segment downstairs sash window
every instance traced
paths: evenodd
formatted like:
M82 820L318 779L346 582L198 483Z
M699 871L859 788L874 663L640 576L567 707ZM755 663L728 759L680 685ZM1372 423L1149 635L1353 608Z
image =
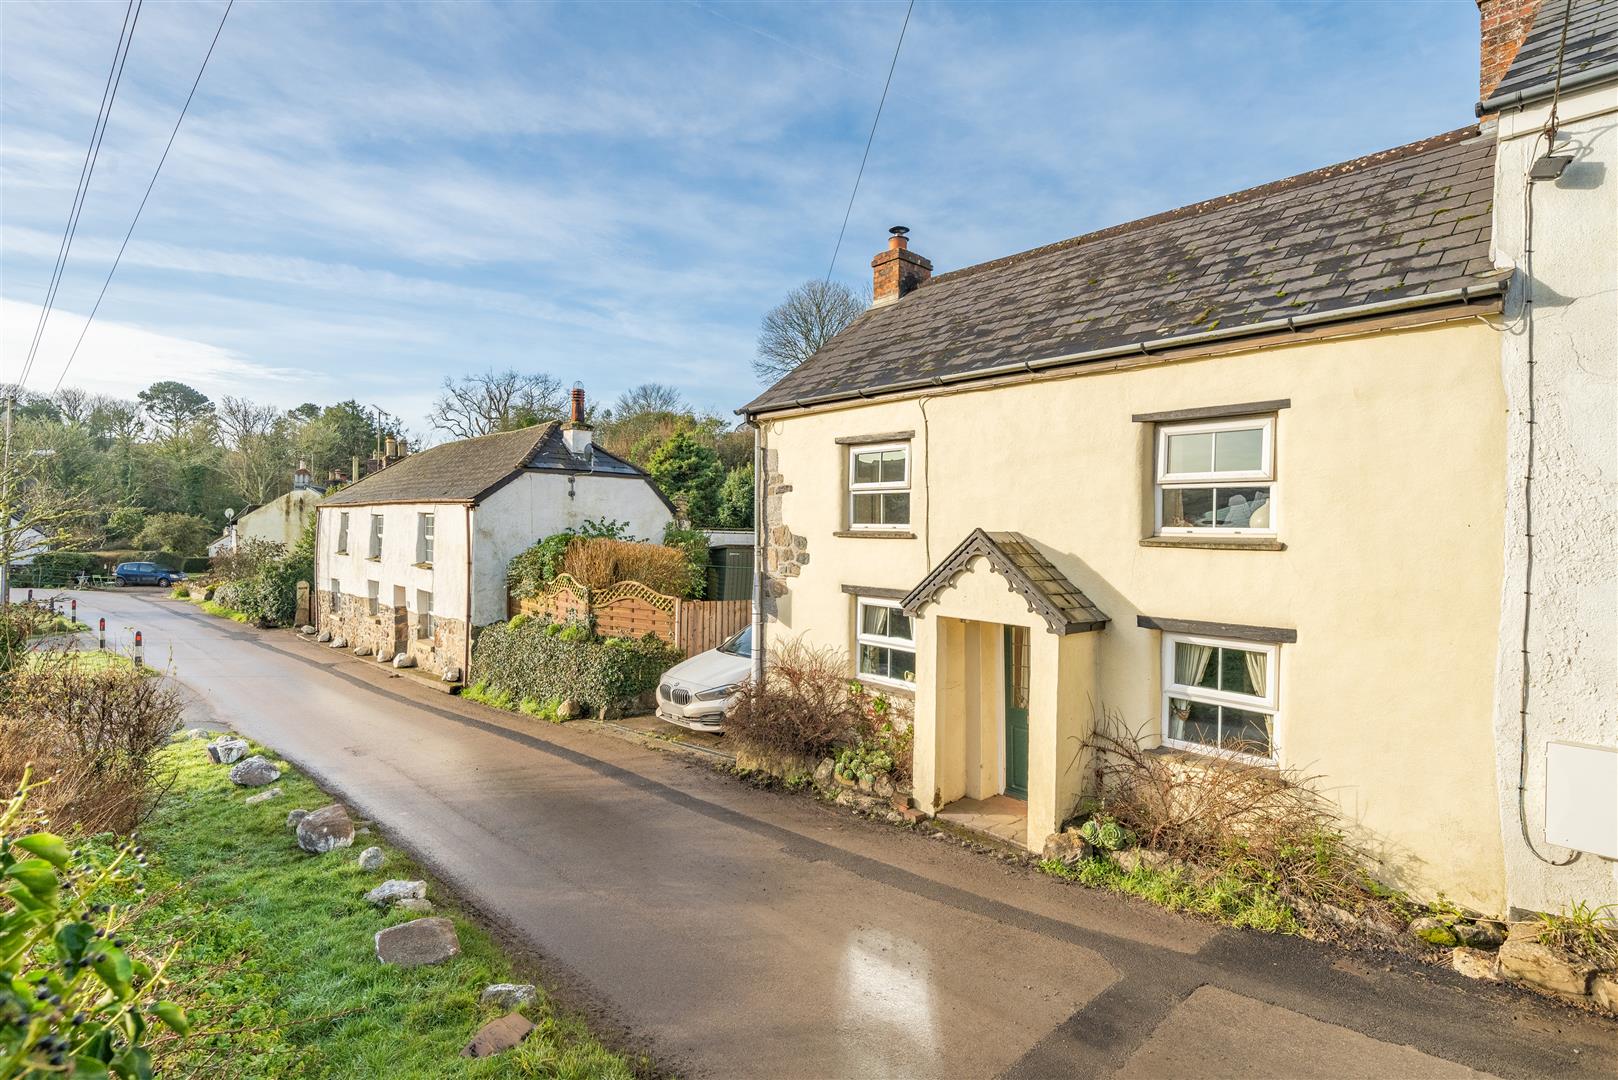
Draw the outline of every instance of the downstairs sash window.
M1163 647L1164 744L1194 751L1220 753L1267 764L1275 762L1278 677L1277 646L1182 635L1165 635Z

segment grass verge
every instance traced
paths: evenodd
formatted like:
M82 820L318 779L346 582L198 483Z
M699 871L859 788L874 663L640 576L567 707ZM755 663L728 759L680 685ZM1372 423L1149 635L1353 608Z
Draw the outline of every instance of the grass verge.
M179 941L181 948L168 973L194 1028L188 1038L164 1037L153 1046L160 1073L170 1076L289 1077L471 1077L626 1078L651 1071L606 1049L576 1020L560 1014L543 998L522 1010L539 1028L515 1050L486 1060L462 1059L458 1052L481 1024L501 1013L478 1005L479 992L489 983L518 981L490 935L435 895L436 913L454 919L463 953L445 964L411 970L383 965L374 958L374 932L415 917L408 913L376 910L363 895L384 879L421 877L408 858L371 835L356 836L356 847L313 857L299 850L284 821L290 808L315 809L332 801L308 780L283 765L283 797L250 807L223 767L209 764L203 742L187 739L162 751L163 765L175 769L176 782L140 834L151 863L136 933L156 953ZM387 853L383 870L368 873L357 866L357 849L375 844Z
M484 680L461 689L460 697L491 707L512 712L518 712L533 718L553 723L563 722L560 712L562 701L555 699L543 701L531 697L516 699L509 691L492 689Z
M1225 874L1197 880L1179 868L1157 869L1141 865L1129 871L1107 857L1091 857L1071 867L1058 860L1043 860L1038 864L1041 872L1089 887L1140 898L1170 910L1196 913L1234 926L1272 933L1298 934L1303 930L1292 909L1272 890Z
M195 602L200 609L209 615L229 619L236 622L245 623L249 621L249 615L210 600L203 600Z
M54 657L63 657L83 673L89 674L106 670L130 670L134 668L132 659L120 653L88 649L51 653L39 651L27 654L27 663L32 667L39 667ZM158 673L149 667L142 667L142 672L149 675Z

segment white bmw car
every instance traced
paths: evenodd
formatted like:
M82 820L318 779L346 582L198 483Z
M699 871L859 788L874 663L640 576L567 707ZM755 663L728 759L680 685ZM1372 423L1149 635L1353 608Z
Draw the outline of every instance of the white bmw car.
M751 625L731 637L718 647L685 660L665 673L657 690L656 714L661 720L695 731L718 733L723 731L726 708L750 673L752 658L752 629Z

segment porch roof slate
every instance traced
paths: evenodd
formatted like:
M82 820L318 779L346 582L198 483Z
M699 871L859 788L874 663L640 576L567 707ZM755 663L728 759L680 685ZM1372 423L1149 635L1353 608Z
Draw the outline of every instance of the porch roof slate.
M904 598L900 605L907 615L914 616L965 571L972 559L982 556L1007 582L1009 587L1027 601L1030 610L1041 614L1051 632L1062 635L1102 629L1111 620L1020 532L990 532L977 528L949 554Z
M1610 0L1547 0L1537 11L1529 31L1502 80L1478 107L1480 114L1495 111L1501 103L1520 104L1551 96L1556 81L1559 50L1563 58L1561 76L1564 82L1589 70L1618 63L1618 4ZM1567 30L1565 50L1561 47L1564 22Z

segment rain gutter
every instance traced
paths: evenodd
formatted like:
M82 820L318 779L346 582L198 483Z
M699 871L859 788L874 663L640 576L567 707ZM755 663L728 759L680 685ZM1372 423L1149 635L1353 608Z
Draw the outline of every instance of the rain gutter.
M1422 309L1460 302L1466 304L1495 297L1506 291L1510 270L1496 270L1496 279L1443 291L1329 311L1264 321L1237 327L1139 341L1135 343L908 380L852 390L835 391L772 403L758 408L744 407L735 412L750 419L785 409L807 409L836 402L901 395L906 393L1018 374L1028 374L1129 356L1148 356L1170 351L1284 331L1297 331L1316 326Z
M1482 116L1499 112L1505 109L1523 107L1535 100L1552 96L1556 89L1556 81L1552 79L1521 90L1493 97L1478 103L1475 107L1475 115ZM1564 92L1618 77L1618 61L1613 61L1562 76L1560 89Z

